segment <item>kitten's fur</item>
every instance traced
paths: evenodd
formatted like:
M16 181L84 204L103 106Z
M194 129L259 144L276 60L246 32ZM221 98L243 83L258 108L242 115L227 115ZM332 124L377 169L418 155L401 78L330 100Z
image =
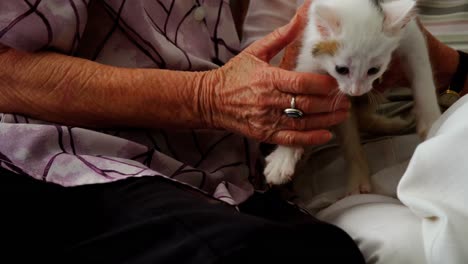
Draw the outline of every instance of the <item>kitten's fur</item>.
M414 0L399 0L382 2L378 0L314 0L309 9L309 21L304 33L304 37L297 64L296 71L329 74L337 80L341 92L349 96L359 96L370 91L375 80L379 78L387 68L394 51L401 57L408 78L411 82L415 104L414 110L416 117L418 134L424 139L433 122L438 119L441 113L437 103L436 91L425 39L415 20L416 12ZM369 169L360 141L355 114L352 110L351 118L337 127L336 133L342 147L344 156L349 165L349 193L363 193L371 191ZM273 185L286 183L290 180L294 173L296 165L303 156L304 148L298 147L279 146L266 159L267 163L264 173L268 183ZM333 45L325 44L324 52L319 52L324 42L332 42ZM343 67L348 68L349 73L343 72ZM371 68L379 68L371 70L373 74L368 73ZM338 48L334 50L336 43Z

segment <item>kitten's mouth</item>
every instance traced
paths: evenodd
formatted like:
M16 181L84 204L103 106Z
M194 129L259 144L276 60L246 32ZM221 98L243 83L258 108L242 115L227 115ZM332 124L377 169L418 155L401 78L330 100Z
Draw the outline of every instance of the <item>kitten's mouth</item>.
M348 96L360 96L366 94L368 91L364 89L360 90L362 89L355 90L349 89L340 89L342 92Z
M347 95L352 96L359 96L363 95L367 93L367 91L358 91L354 92L348 92Z
M345 88L347 89L342 89L343 92L349 96L361 96L367 93L372 89L368 87L359 85L353 85L351 86Z

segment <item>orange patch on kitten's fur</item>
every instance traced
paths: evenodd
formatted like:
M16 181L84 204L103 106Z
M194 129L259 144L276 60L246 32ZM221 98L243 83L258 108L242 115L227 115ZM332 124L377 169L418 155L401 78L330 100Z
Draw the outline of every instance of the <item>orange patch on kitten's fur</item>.
M316 44L313 49L311 53L315 56L322 55L327 55L334 56L339 47L339 43L337 41L331 40L326 40L328 41L323 41Z

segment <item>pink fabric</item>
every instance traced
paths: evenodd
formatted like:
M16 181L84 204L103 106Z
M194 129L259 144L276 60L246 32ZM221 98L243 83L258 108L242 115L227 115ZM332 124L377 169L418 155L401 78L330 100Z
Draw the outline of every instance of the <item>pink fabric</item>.
M294 15L298 5L297 0L291 0L287 1L281 0L256 0L250 2L249 10L246 15L243 33L242 48L246 47L255 41L268 34L276 28L280 27L288 23Z
M44 50L51 50L115 66L147 68L159 68L194 71L214 69L226 62L241 50L241 43L236 32L228 1L218 0L156 0L104 0L100 1L78 0L1 0L0 5L0 44L23 50L38 52ZM254 192L253 182L259 182L260 176L257 171L258 144L244 137L225 131L175 131L169 130L147 131L99 131L50 123L22 116L4 113L0 125L0 165L19 174L26 174L38 179L68 186L108 182L130 177L149 175L167 177L187 184L232 204L241 202ZM275 13L280 6L290 1L268 1L268 5L257 0L251 2L250 13L252 20L248 20L246 24L248 39L257 39L269 30L261 30L267 24L258 24L261 12ZM203 8L205 16L203 20L198 20L194 13L197 8ZM273 18L284 23L292 11L288 11L288 16Z

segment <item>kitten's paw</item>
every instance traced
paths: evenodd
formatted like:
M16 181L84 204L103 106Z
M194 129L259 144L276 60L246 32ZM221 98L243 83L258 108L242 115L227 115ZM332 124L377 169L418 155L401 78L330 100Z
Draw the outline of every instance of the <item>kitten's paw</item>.
M264 170L264 174L266 179L267 184L272 185L279 185L284 184L291 181L293 175L295 171L296 164L300 159L303 153L303 149L293 148L280 147L272 152L266 159L267 164Z
M354 165L351 166L348 181L347 192L347 196L359 194L367 194L372 192L372 187L370 179L370 174L369 170L367 166L358 166L354 164Z
M438 120L441 115L440 111L433 111L433 113L429 114L425 114L420 116L417 121L417 132L419 136L422 140L425 140L432 126L435 122L437 120Z
M360 194L368 194L372 192L372 187L370 183L360 183L362 184L358 184L358 186L353 186L349 187L347 194L347 196L355 195Z

